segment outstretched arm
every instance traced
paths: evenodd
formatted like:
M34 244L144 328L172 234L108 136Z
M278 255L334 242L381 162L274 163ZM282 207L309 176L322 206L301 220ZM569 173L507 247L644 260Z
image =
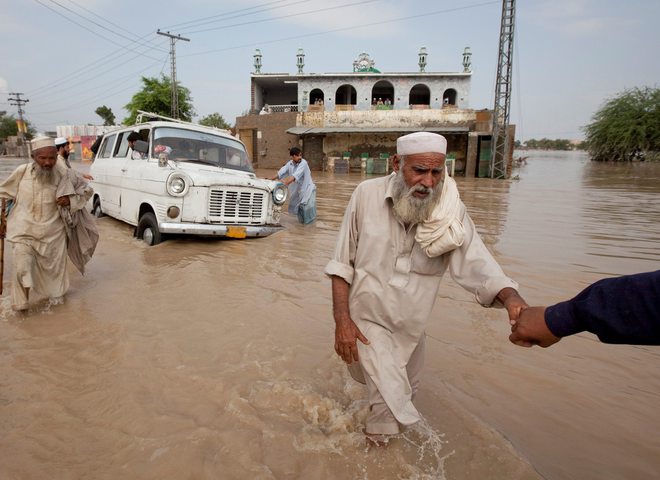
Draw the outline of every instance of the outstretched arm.
M540 345L545 347L556 343L560 338L585 331L593 333L604 343L643 345L660 345L660 270L651 272L642 273L600 280L586 288L573 299L545 307L535 307L524 310L518 321L512 322L511 341L522 346Z

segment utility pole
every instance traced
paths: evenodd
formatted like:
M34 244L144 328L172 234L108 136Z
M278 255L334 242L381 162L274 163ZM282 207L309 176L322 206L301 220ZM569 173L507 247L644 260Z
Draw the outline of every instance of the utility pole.
M506 152L509 121L513 51L513 47L515 20L515 0L503 0L502 8L501 25L499 44L498 63L492 129L491 157L490 174L491 178L506 178L508 174Z
M26 145L25 138L25 133L27 133L27 128L23 116L24 111L22 107L29 102L29 99L22 99L21 96L25 94L17 92L10 92L8 100L11 105L16 105L17 107L19 119L18 124L18 137L20 140L21 152L21 156L24 156L23 151L23 146ZM27 144L27 156L31 155L30 154L29 144Z
M169 32L162 32L158 29L156 33L170 38L171 75L171 114L172 118L179 119L178 108L178 96L176 74L176 61L175 44L176 40L191 41L187 38L182 37L179 35L174 35Z

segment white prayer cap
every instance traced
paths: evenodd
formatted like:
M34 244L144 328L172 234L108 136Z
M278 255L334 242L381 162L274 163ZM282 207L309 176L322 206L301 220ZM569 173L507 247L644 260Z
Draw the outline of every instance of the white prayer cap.
M54 147L55 145L53 138L46 136L40 136L35 138L30 142L32 151L40 150L38 149L49 147Z
M441 135L429 132L416 132L397 138L397 154L402 155L410 155L424 153L437 153L446 154L447 146L446 138Z
M57 137L55 140L55 146L58 147L59 147L68 143L69 143L67 138L65 137Z

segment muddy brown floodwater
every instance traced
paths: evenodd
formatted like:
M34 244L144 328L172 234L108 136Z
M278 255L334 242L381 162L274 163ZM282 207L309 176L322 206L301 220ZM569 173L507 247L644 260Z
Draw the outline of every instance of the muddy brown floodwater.
M508 323L504 311L480 308L468 294L446 277L429 324L425 373L417 404L427 422L380 450L366 449L361 431L366 411L364 387L353 382L333 350L330 281L321 273L332 251L345 205L361 176L313 172L318 186L318 222L305 227L286 217L286 230L267 238L246 240L175 238L151 248L132 237L132 227L107 217L97 220L102 240L84 278L71 267L71 287L63 306L37 301L25 317L12 314L8 297L11 252L7 250L0 324L0 479L448 479L657 479L660 468L660 347L602 345L590 334L573 335L550 349L522 349L508 343ZM582 153L536 152L517 173L519 180L457 179L461 194L487 245L531 304L548 304L570 297L598 278L660 269L660 164L609 165L590 163ZM0 175L5 178L17 164L2 160Z

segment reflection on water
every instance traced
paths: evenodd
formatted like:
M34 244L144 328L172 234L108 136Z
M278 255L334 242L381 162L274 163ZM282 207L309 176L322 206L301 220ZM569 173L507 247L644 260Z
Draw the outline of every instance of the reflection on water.
M660 467L657 406L660 399L659 351L648 347L604 346L586 334L567 339L549 350L526 350L509 345L504 312L478 307L470 296L447 278L431 320L425 374L417 402L428 423L395 439L386 450L366 449L361 431L367 409L363 387L353 382L334 352L329 282L323 275L349 195L363 177L315 172L319 217L315 224L304 226L285 216L286 230L267 238L241 241L179 237L150 248L132 237L133 228L106 216L98 220L101 239L85 278L71 269L71 288L64 305L37 305L26 318L11 314L7 295L2 297L0 329L0 478L311 478L373 478L522 479L547 478L652 478ZM600 277L658 268L660 164L612 165L590 163L581 153L534 153L518 172L520 180L457 179L461 194L487 245L533 305L564 299ZM16 166L0 163L4 177ZM6 252L5 270L11 269L11 251Z

